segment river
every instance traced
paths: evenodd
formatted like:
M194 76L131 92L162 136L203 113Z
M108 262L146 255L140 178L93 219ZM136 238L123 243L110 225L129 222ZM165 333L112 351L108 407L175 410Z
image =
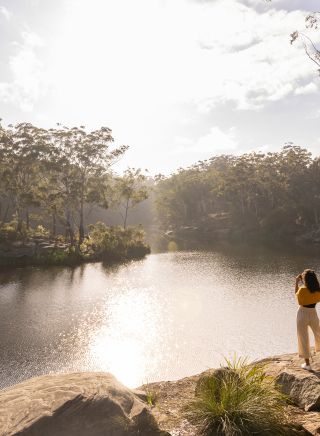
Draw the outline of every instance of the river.
M225 357L242 356L254 359L270 355L296 351L295 315L297 308L293 291L294 277L306 267L320 269L319 253L308 253L304 248L286 253L275 251L233 249L214 252L184 252L152 254L143 260L111 267L99 263L82 265L78 267L23 268L0 272L0 387L5 387L36 375L60 371L109 371L125 384L132 387L153 381L175 379L194 374L223 363Z

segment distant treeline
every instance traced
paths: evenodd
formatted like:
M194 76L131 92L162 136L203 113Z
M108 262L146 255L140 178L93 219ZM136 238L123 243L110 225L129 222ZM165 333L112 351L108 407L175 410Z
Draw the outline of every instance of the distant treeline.
M215 156L208 160L201 161L187 169L180 169L168 178L159 177L157 188L157 206L159 219L164 229L178 230L182 228L198 229L204 238L226 237L236 240L287 240L318 231L320 222L320 157L313 157L306 149L292 145L287 145L279 152L244 154L240 156L227 155Z

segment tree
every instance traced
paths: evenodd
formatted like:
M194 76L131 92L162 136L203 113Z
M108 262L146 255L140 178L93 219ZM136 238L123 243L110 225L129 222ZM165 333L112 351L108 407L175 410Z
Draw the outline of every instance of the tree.
M303 32L295 30L291 35L291 39L290 41L292 45L300 36L303 43L305 51L310 60L314 62L319 68L320 66L320 50L311 38ZM317 30L320 22L320 12L314 12L305 17L306 29L312 29ZM318 70L320 75L320 68Z
M17 232L21 233L23 220L25 218L27 229L29 226L29 208L39 206L40 198L39 186L42 184L43 171L43 167L46 157L47 149L46 144L47 138L47 134L46 130L34 127L31 123L21 123L14 126L10 125L7 129L0 128L0 155L1 181L2 193L6 193L7 199L11 200L14 210L17 223Z
M70 128L59 125L57 129L50 129L51 142L53 146L52 151L51 161L56 173L56 181L59 186L65 201L65 216L67 231L72 242L74 241L73 220L73 211L77 212L79 219L79 246L82 242L84 237L84 205L88 197L90 182L94 179L97 181L107 174L111 167L123 154L127 150L128 146L123 146L110 150L110 144L114 141L111 129L105 127L86 133L84 126Z
M292 44L299 38L301 38L303 43L306 54L312 62L314 62L319 68L320 66L320 48L318 48L312 39L307 35L303 32L296 30L291 33L290 38L290 43ZM320 22L320 11L316 11L309 14L305 17L305 25L306 29L318 30ZM318 70L319 74L320 74L320 67ZM270 2L273 0L265 0Z
M148 198L148 189L145 183L147 178L143 173L142 175L141 169L128 168L124 173L122 177L118 178L115 185L115 189L116 199L115 204L122 206L123 212L121 214L123 218L123 225L124 229L126 228L128 215L129 210L133 208L138 204Z

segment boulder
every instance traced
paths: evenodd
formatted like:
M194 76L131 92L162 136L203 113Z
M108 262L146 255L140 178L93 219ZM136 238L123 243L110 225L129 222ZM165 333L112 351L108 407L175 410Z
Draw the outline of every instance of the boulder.
M0 392L0 436L7 436L15 435L32 436L114 436L170 436L168 432L161 432L148 406L132 391L120 384L111 374L103 373L90 373L57 374L37 377L9 388Z
M299 371L291 369L285 369L276 378L276 382L280 387L282 392L290 397L295 404L306 411L320 411L320 380L318 376L311 372L305 371Z

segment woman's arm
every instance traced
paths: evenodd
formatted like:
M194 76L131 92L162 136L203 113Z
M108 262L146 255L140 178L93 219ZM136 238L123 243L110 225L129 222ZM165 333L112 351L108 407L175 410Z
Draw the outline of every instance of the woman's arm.
M302 281L302 277L300 273L296 278L295 287L295 293L297 293L299 289L299 282Z

